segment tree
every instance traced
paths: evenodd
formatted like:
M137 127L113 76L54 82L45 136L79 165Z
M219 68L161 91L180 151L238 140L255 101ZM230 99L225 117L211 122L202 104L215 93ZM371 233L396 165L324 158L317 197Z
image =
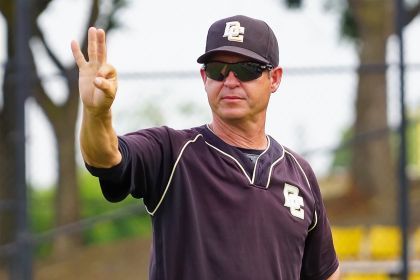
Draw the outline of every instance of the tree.
M384 216L384 222L395 222L397 180L396 182L395 155L392 150L391 139L388 126L387 101L386 59L387 43L390 36L394 34L395 0L346 0L334 5L339 5L342 10L342 33L353 39L359 58L360 66L358 72L358 82L355 109L355 118L352 130L354 138L352 148L352 158L350 172L352 182L350 191L358 197L366 200L371 199L376 210L383 211L385 204L388 212ZM420 13L420 1L415 0L411 6L405 5L406 26ZM302 5L302 0L286 0L295 7Z
M30 23L32 28L30 37L39 39L49 58L54 64L65 81L68 91L67 100L61 104L55 104L43 86L42 81L38 76L31 77L32 89L31 95L42 109L51 124L57 142L58 156L58 176L57 189L55 197L55 226L60 226L78 221L80 217L79 186L78 188L75 154L76 124L79 105L78 80L78 71L75 64L65 68L46 40L43 32L37 24L36 19L47 7L51 0L38 0L32 2ZM116 27L115 14L125 4L125 0L92 0L90 13L85 30L99 22L101 23L101 27L108 31ZM13 93L13 69L6 68L5 81L3 88L3 106L0 116L0 127L2 135L9 135L13 130L13 108L11 107L13 95L8 93ZM14 1L1 1L0 10L6 19L8 42L8 62L14 57L13 35L15 35L13 21L15 5ZM79 234L57 236L54 245L55 254L64 254L82 242ZM10 137L0 137L0 152L1 150L0 167L7 166L14 166L9 162L13 161L13 152L6 147L10 147ZM11 199L15 196L13 188L14 172L2 173L7 177L0 176L0 183L9 188L2 188L2 194L1 199ZM1 220L10 225L11 229L15 228L13 216L8 216ZM30 52L32 56L29 67L36 73L36 67L33 52ZM81 41L82 48L86 51L87 41L87 35ZM14 234L12 230L6 242L12 240Z
M15 168L16 164L16 152L14 148L16 125L14 111L14 105L16 102L16 79L16 70L13 64L16 59L16 52L17 48L15 45L17 33L15 23L16 1L0 1L0 12L4 17L7 27L7 48L6 61L4 71L4 81L2 89L3 104L0 108L0 199L2 204L0 208L0 245L6 244L14 241L16 235L17 207L16 172ZM49 2L39 0L36 4L32 2L30 7L31 15L30 22L34 22L35 20ZM31 60L28 67L35 68ZM27 50L29 53L29 44L26 44Z
M66 102L59 105L55 104L43 88L39 80L38 86L34 94L35 99L41 107L51 124L57 141L58 155L58 187L55 198L56 226L60 226L75 222L80 219L80 213L79 188L77 180L76 161L75 157L76 153L75 147L77 114L79 106L78 75L78 70L75 64L67 68L61 63L48 44L43 35L43 32L36 26L35 36L40 39L51 60L65 79L66 85L68 89L68 96ZM124 0L101 1L110 4L106 10L100 8L100 0L93 0L90 15L85 30L99 22L106 31L116 27L115 15L118 10L125 4ZM80 243L80 236L75 234L70 236L62 235L57 238L54 245L55 254L64 254L74 247L74 245ZM87 37L85 36L80 44L85 51L87 47Z

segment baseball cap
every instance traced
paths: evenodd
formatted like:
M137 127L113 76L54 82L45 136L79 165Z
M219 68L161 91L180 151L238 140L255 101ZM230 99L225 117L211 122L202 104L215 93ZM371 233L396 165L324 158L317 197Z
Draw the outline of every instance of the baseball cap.
M219 20L213 23L208 30L205 53L197 59L197 63L206 63L213 54L220 52L225 52L242 55L258 62L266 64L270 64L275 67L279 65L279 56L278 43L274 33L267 23L263 21L242 15L234 16Z

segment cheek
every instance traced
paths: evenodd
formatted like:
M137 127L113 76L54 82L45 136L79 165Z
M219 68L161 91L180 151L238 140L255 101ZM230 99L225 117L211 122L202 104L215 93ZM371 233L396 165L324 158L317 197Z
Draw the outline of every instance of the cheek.
M221 86L211 81L207 80L205 84L205 90L207 94L209 100L214 100L218 96L221 89Z
M252 97L256 103L260 104L264 104L268 102L271 95L271 89L269 84L267 83L259 83L251 87L247 88L248 96Z

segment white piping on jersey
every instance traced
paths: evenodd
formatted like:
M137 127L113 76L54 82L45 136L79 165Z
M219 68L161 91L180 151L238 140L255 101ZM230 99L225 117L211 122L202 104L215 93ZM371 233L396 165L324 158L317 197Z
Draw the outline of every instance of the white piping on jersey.
M248 180L251 185L253 182L248 175L243 167L239 162L239 161L229 154L223 151L212 145L206 141L205 142L206 144L219 152L228 157L232 159L240 168Z
M312 231L316 226L317 225L318 219L316 209L314 212L315 221L312 227L308 229L308 232Z
M267 142L267 146L265 150L258 156L256 161L254 165L253 173L252 178L252 182L254 182L255 178L256 170L259 158L265 153L267 152L269 148L271 143L270 138L266 136Z
M306 174L301 166L297 160L294 156L294 155L289 152L286 149L285 152L289 154L294 160L297 164L299 168L303 174L309 188L311 191L311 186L307 177Z
M167 184L160 200L153 211L149 211L147 207L148 206L145 206L146 210L149 214L153 216L163 201L166 194L168 190L170 185L177 166L182 156L184 151L188 145L196 141L199 137L203 137L203 135L202 134L198 134L195 138L186 142L182 148L173 167Z
M232 159L240 168L248 180L250 184L253 184L255 180L256 169L258 162L259 158L265 153L267 152L271 144L270 138L267 136L266 135L267 142L267 146L265 150L258 156L253 169L252 179L250 178L245 170L238 160L229 154L212 145L206 141L206 144L223 154L228 157ZM208 124L207 123L207 128L216 136L217 136ZM269 178L271 175L271 169L270 167L270 171ZM279 160L281 160L282 156Z
M308 179L303 169L295 157L282 146L283 150L283 153L280 158L279 158L271 164L269 172L269 175L267 183L266 188L268 188L271 178L272 170L275 165L284 158L286 152L291 156L296 163L303 174L305 178L307 185L311 191L311 187ZM230 158L238 165L250 183L253 184L255 177L255 172L259 156L257 159L254 169L252 180L251 180L243 167L239 162L239 161L229 154L223 151L212 145L206 141L205 142L206 144L211 147L217 151ZM316 226L318 221L317 213L315 209L314 213L314 217L315 221L312 226L308 229L308 232L312 231ZM267 151L269 146L270 146L270 142L268 142L267 148L261 155ZM268 137L267 136L268 141L270 141Z
M285 153L285 149L282 145L283 152L280 158L279 158L271 164L269 172L268 181L267 179L266 189L268 188L270 183L272 171L273 167L284 158Z
M299 168L303 174L308 185L310 190L312 190L311 187L311 186L307 177L306 174L301 166L297 160L294 156L294 155L289 152L285 150L294 160L297 164ZM314 225L307 231L309 232L313 230L316 227L318 219L317 216L316 209L314 212L314 216L315 220Z

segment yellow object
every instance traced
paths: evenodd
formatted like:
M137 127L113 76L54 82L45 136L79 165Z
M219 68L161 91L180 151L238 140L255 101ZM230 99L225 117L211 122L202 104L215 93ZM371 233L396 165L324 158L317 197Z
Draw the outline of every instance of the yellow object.
M414 254L416 259L420 259L420 226L415 232L413 237L414 249ZM420 276L418 279L420 280ZM417 278L415 279L417 280Z
M334 244L335 249L339 259L342 260L359 259L362 246L363 237L365 233L365 229L360 226L355 226L353 227L332 227L332 232Z
M342 280L391 280L391 277L386 274L382 273L347 273L349 274L345 274L342 276Z
M400 231L398 227L388 226L372 226L369 232L369 249L370 257L374 260L385 260L396 259L400 257L401 253L401 235Z

